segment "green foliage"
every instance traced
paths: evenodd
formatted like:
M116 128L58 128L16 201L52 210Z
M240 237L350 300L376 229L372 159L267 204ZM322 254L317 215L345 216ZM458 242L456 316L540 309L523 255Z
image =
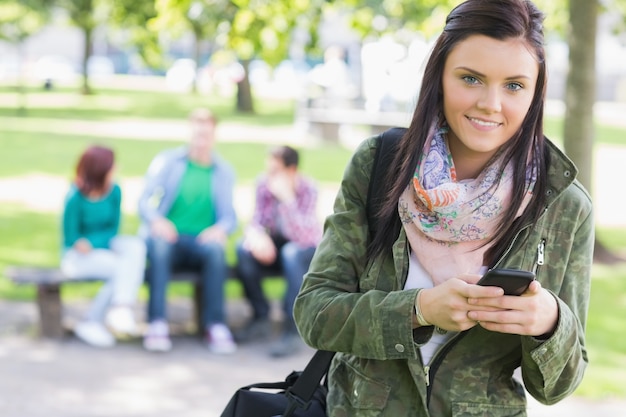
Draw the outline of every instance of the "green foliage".
M221 24L232 20L237 9L232 2L227 0L155 0L155 7L157 14L149 23L151 29L156 31L163 30L167 31L175 37L182 36L185 32L192 31L198 40L212 40L217 37Z
M159 68L163 66L163 55L159 39L159 32L154 30L150 30L148 26L151 21L156 18L157 14L156 6L154 0L117 0L111 3L110 20L111 26L124 30L127 35L126 45L130 48L136 50L146 64L153 68Z
M568 26L569 16L569 0L565 1L559 0L560 1L548 0L534 0L534 2L541 11L545 13L544 27L544 31L546 35L553 33L557 33L560 37L564 37Z
M40 30L48 22L50 15L48 2L44 0L24 0L20 1L8 1L0 2L0 39L4 39L11 43L20 43Z
M96 15L95 13L98 8L106 7L106 0L57 0L57 4L63 8L68 12L71 22L78 27L84 30L93 30L100 22L96 19Z
M414 34L419 31L428 38L441 31L445 22L445 17L452 8L459 4L462 0L424 0L420 1L402 0L369 0L365 1L349 0L340 0L332 3L340 9L349 10L351 15L351 26L364 38L370 36L379 37L385 34L392 34L398 38L407 32Z
M228 35L228 47L232 48L241 60L249 60L258 56L273 67L288 56L288 50L291 44L293 32L295 28L309 29L319 21L324 3L320 0L276 0L272 1L260 0L234 0L238 10L232 23Z
M370 37L380 37L384 35L393 35L398 41L413 37L418 33L428 39L438 35L445 25L445 18L453 8L464 0L424 0L420 1L408 0L337 0L332 2L335 7L349 12L352 26L363 38ZM546 14L545 28L547 33L556 32L563 36L568 23L568 6L565 1L542 0L534 0L535 4Z

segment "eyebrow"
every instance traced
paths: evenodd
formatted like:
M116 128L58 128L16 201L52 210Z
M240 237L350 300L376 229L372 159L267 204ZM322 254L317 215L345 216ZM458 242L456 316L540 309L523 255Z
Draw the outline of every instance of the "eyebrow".
M460 66L455 68L455 70L464 70L472 73L477 75L481 77L486 77L486 75L468 67ZM532 78L526 75L520 74L521 75L510 76L512 77L507 77L506 80L513 80L522 78L525 79L530 79Z

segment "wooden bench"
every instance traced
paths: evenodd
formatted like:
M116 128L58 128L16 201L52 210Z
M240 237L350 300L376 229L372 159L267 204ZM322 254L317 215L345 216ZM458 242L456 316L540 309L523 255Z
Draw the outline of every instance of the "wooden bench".
M369 127L371 135L381 133L390 128L397 127L407 127L410 123L411 119L411 115L403 112L387 112L383 111L371 112L361 109L348 109L316 108L304 107L299 109L296 116L299 121L308 125L309 129L320 136L325 140L336 142L339 140L339 130L341 125L359 125Z
M5 275L14 283L20 285L35 285L37 289L36 294L36 301L40 323L39 333L42 337L54 339L58 339L64 337L63 318L63 308L61 294L61 285L73 283L102 281L100 279L88 278L72 279L67 277L57 268L13 266L5 269ZM194 286L193 297L194 320L198 325L199 334L204 330L200 327L202 312L202 298L201 283L198 274L193 272L177 272L172 275L172 281L182 281L189 282ZM235 270L232 266L229 271L229 278L235 277Z

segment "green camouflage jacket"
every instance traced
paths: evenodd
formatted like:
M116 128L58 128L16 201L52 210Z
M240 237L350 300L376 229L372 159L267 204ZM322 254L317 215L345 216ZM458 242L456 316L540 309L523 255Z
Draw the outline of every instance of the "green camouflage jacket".
M329 374L328 413L331 417L402 416L526 416L526 402L524 389L512 374L520 366L525 389L542 404L553 404L571 394L581 381L587 362L584 332L588 305L594 236L592 205L588 194L575 178L577 169L553 144L549 144L552 160L549 173L548 207L535 228L527 227L520 232L497 266L535 271L542 286L552 292L558 300L559 316L557 328L550 338L542 341L531 337L490 332L478 326L458 334L439 350L428 367L423 366L418 348L432 336L433 326L412 329L412 312L417 289L404 290L409 265L408 242L402 229L390 256L381 261L371 261L366 258L368 228L365 209L368 185L377 141L371 137L359 146L347 167L334 206L334 212L326 220L323 240L317 250L295 303L294 314L301 335L308 344L318 349L336 351Z

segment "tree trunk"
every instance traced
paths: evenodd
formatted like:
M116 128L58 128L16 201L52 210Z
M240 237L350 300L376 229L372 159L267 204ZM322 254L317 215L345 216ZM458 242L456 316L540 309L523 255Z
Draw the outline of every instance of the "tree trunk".
M244 75L242 79L238 82L237 87L237 97L236 108L238 112L254 113L254 109L252 97L251 87L249 77L249 68L250 60L241 60L241 63L244 69Z
M84 39L85 40L83 53L82 68L83 82L81 90L82 94L88 95L92 93L89 81L88 62L92 52L92 40L93 28L89 27L83 27Z
M24 39L17 40L18 68L17 83L18 105L17 114L21 116L26 115L26 91L24 85L23 74L24 52Z
M196 65L193 80L191 86L191 93L196 94L198 90L197 86L199 78L198 76L200 69L200 58L201 40L201 36L198 30L194 29L193 32L194 39L193 52L193 58Z
M594 135L593 110L596 94L596 74L595 65L597 20L599 4L596 0L570 0L569 66L566 87L565 102L566 110L564 124L564 147L567 154L572 159L579 169L579 180L592 194L593 151Z
M579 170L578 180L593 194L593 149L595 132L593 111L596 95L596 39L599 4L597 0L571 0L569 9L570 15L569 52L569 70L566 83L564 133L564 146L566 154L570 157L577 166ZM613 263L623 260L613 253L596 238L594 252L594 261L605 263Z

